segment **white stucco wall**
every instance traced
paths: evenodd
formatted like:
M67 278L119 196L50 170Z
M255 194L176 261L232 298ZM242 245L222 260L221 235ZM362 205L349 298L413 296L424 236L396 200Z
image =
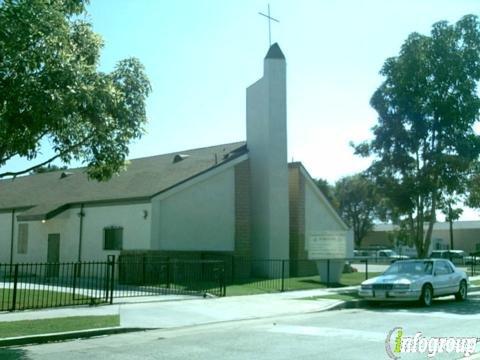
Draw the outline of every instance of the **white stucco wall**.
M306 237L305 246L307 247L310 234L325 231L347 231L347 240L346 257L353 257L353 234L338 217L326 202L326 200L320 195L319 191L312 182L306 179L305 188L305 233Z
M0 263L8 263L10 260L10 254L11 232L11 218L12 216L10 212L0 212Z
M141 204L84 207L85 214L83 226L83 235L82 258L86 260L88 259L104 261L109 254L118 255L120 251L107 251L103 250L103 230L105 227L116 226L123 228L123 250L145 250L150 248L152 209L150 202ZM147 211L147 216L144 220L144 211Z
M152 248L159 250L196 251L234 251L235 219L235 189L234 166L225 169L212 175L212 170L204 177L168 194L159 195L152 200Z
M286 64L285 59L273 58L266 58L264 62L264 72L263 77L247 89L246 115L247 119L247 144L249 152L251 175L252 236L252 250L254 258L267 259L287 259L289 255L289 223L288 190L287 139L286 86Z
M103 228L111 226L123 226L123 249L149 249L150 239L151 203L139 204L100 206L85 206L83 210L85 214L83 222L82 261L105 261L109 254L119 255L119 251L103 251ZM79 212L81 207L75 207L65 211L43 223L39 221L18 222L15 218L15 228L13 254L13 261L23 263L46 262L48 247L48 234L60 233L60 262L76 262L78 258L80 222ZM10 249L10 238L11 214L0 213L0 263L9 263ZM18 223L28 224L28 250L26 254L18 254L17 248L18 242ZM149 214L144 220L144 209Z

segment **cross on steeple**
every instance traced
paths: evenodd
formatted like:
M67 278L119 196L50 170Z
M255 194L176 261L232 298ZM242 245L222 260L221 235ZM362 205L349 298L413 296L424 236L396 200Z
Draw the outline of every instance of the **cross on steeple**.
M259 14L267 18L268 19L269 31L269 46L271 46L271 21L279 22L280 21L270 16L270 6L268 3L268 10L267 14L265 14L260 12L257 14Z

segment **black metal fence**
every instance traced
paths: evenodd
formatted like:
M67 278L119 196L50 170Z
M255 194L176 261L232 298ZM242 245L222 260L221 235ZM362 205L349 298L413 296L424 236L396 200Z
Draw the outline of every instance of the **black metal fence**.
M0 264L0 311L9 311L27 309L106 303L112 303L114 299L144 296L188 294L219 296L297 290L356 285L369 278L381 274L393 261L389 259L350 258L317 261L311 260L259 260L224 256L222 260L182 260L145 254L136 256L131 255L118 257L110 256L106 262L15 264ZM471 276L480 274L480 256L461 259L451 259L456 266L464 270Z
M340 287L358 285L365 280L383 273L395 260L386 258L352 258L321 260L259 260L233 257L226 261L226 281L228 286L227 295L237 292L254 293L256 289L260 292L267 292L315 289L325 287ZM471 276L480 275L480 257L463 259L452 259L453 264ZM244 288L236 289L235 284Z
M280 291L305 290L318 288L357 285L363 281L384 271L391 262L377 262L371 265L368 259L334 259L318 261L314 260L291 260L251 259L232 257L226 264L226 281L228 286L227 295L231 293L235 285L242 286L246 292L255 290L271 292Z
M9 311L29 309L105 303L112 303L114 299L137 296L174 295L179 294L225 296L224 262L220 261L153 259L116 258L110 255L107 262L60 263L11 264L0 264L0 311Z
M166 294L183 294L202 295L209 294L215 296L225 296L225 265L223 261L217 260L182 260L144 255L138 256L120 256L117 263L118 277L115 288L115 297L125 297L142 296Z

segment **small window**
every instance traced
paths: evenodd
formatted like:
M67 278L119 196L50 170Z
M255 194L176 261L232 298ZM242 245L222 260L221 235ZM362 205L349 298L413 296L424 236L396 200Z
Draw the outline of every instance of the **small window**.
M449 274L453 272L453 270L446 261L440 261L438 262L437 263L436 270L436 274L439 275L444 275Z
M18 224L18 232L17 253L19 254L27 254L28 248L28 224L24 223L20 223L22 224Z
M110 227L104 229L104 250L122 250L123 246L123 228L121 227Z

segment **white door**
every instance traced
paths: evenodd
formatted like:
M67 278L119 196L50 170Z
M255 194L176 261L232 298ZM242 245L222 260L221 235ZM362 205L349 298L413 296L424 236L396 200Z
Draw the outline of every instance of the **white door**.
M435 263L433 280L434 284L433 283L434 291L434 295L441 295L448 294L452 293L453 274L452 270L446 261L437 261Z

